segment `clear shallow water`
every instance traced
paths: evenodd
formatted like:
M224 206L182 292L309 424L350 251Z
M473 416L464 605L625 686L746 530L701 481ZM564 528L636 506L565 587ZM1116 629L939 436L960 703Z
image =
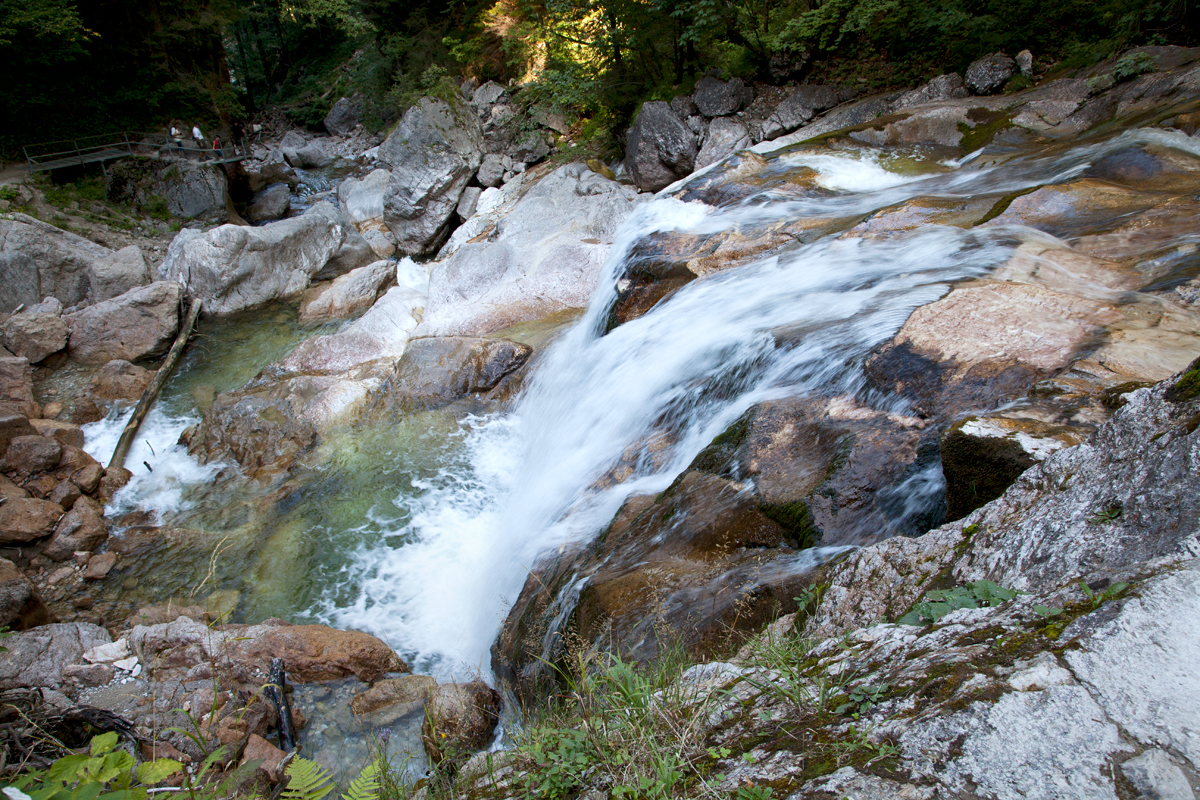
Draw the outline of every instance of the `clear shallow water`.
M444 678L489 675L488 650L529 569L543 553L596 535L628 495L663 490L709 441L755 402L795 393L854 394L862 388L861 360L873 346L891 336L915 307L940 297L954 281L983 274L1004 261L1030 230L926 227L912 233L881 239L827 238L780 255L692 282L649 313L601 337L625 251L654 230L710 233L818 216L831 218L864 214L922 194L946 197L994 196L1078 175L1102 153L1140 142L1174 143L1174 135L1153 131L1122 135L1109 142L1018 159L997 167L944 164L912 154L791 150L778 156L784 169L803 165L819 171L818 184L840 195L771 202L761 198L717 210L664 197L639 208L624 227L599 288L583 318L540 355L540 364L518 402L507 414L476 419L452 408L340 431L326 439L310 465L286 486L266 493L222 476L163 467L165 488L148 479L133 505L159 504L167 521L201 531L212 549L227 548L202 590L231 593L240 617L251 620L273 615L365 629L385 639L419 670ZM241 343L223 339L173 381L161 417L149 421L168 440L212 391L236 387L300 340L278 319ZM900 532L942 494L940 471L933 467L885 490ZM671 443L665 460L639 461L630 480L605 490L596 481L633 445L652 433L663 433ZM193 591L207 563L190 566L161 591ZM876 405L903 411L895 401L877 396Z

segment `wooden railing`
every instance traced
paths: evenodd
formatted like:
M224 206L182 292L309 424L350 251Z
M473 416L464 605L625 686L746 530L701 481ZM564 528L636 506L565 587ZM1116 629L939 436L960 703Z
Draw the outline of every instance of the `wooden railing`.
M99 162L103 165L107 161L136 155L198 162L223 163L241 160L248 157L243 148L230 144L215 150L210 147L201 149L190 139L184 139L178 144L165 134L123 131L113 134L97 135L24 146L23 151L31 171L50 170Z

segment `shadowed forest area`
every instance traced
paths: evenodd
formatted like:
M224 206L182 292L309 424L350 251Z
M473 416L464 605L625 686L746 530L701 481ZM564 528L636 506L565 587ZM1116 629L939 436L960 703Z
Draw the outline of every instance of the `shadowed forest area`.
M218 129L272 107L282 107L294 122L316 128L339 96L358 94L366 125L383 130L421 95L445 92L460 75L521 84L526 101L561 112L580 125L581 138L616 143L641 102L684 92L708 69L764 83L848 81L865 90L904 86L948 70L961 70L973 59L992 51L1030 48L1042 64L1063 68L1083 66L1126 46L1197 43L1194 0L644 0L179 0L3 0L0 4L0 113L6 121L0 143L8 157L17 156L20 144L125 129L160 129L175 117Z

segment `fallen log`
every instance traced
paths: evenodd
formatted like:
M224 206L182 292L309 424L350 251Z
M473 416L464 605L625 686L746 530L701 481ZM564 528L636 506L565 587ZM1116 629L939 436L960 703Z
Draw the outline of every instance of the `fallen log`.
M164 362L139 400L134 412L122 433L108 467L110 469L122 467L137 432L149 409L165 384L181 355L201 310L202 303L201 299L195 299L191 305L178 334Z

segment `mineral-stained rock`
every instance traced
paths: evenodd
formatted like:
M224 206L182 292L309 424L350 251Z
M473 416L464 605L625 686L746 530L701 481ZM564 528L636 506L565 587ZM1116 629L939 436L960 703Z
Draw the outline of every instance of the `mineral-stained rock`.
M55 688L61 685L63 671L66 666L81 663L83 652L97 645L112 642L111 636L101 627L87 623L57 623L42 626L7 637L4 644L8 651L0 661L0 690L22 687L40 687Z
M369 683L379 679L389 672L409 672L408 667L386 644L370 635L355 631L341 631L321 625L291 625L275 619L256 625L227 625L215 628L185 617L181 617L170 623L135 627L129 637L131 646L151 675L163 678L180 675L198 664L211 663L214 669L228 670L235 679L262 685L255 676L265 673L272 658L283 658L291 681L298 683L343 679L352 676Z
M135 365L124 359L116 359L104 364L88 384L88 395L94 399L105 401L123 401L132 402L138 400L153 379L155 372Z
M426 97L407 111L400 123L379 148L379 160L393 170L384 195L384 218L388 227L396 236L399 249L407 254L418 255L434 251L444 238L447 225L456 207L463 189L479 165L482 157L482 134L477 116L464 108Z
M17 416L28 418L36 418L41 416L41 406L34 400L32 370L27 358L0 355L0 415Z
M350 709L366 723L376 726L385 726L404 716L422 710L426 703L437 688L437 681L429 676L409 674L396 678L378 681L371 688L351 698Z
M503 377L523 365L533 351L528 346L510 341L454 337L434 337L411 340L383 392L383 404L406 409L438 407L469 393L485 392L495 387Z
M44 548L43 555L55 561L66 561L77 551L92 551L105 541L109 535L102 508L94 499L80 497L63 517L56 526L54 534Z
M144 287L135 288L116 298L92 305L66 317L71 330L68 348L72 359L87 364L104 364L116 358L132 361L164 353L173 340L179 326L179 306L184 290L180 284L172 281L160 281Z
M422 729L422 739L427 753L434 763L442 763L445 759L465 760L464 751L474 751L486 746L499 719L500 695L481 681L461 684L454 683L439 685L428 700L428 711Z
M31 436L17 436L10 441L0 466L5 472L14 473L24 478L35 474L51 470L58 465L62 450L62 445L54 439L39 434Z
M646 191L657 191L692 172L698 148L696 136L670 109L666 102L654 101L643 105L627 135L625 165L639 188Z

